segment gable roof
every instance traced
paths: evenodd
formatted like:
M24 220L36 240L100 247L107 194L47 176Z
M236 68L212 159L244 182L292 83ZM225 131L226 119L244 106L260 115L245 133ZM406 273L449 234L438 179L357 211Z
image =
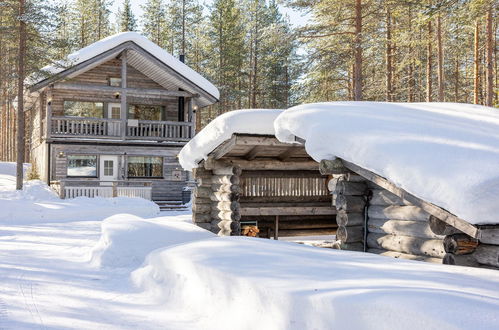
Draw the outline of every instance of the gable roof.
M79 50L71 54L65 59L57 62L53 65L47 66L41 69L42 75L30 77L28 83L31 91L39 90L56 81L65 78L70 78L89 70L107 61L116 57L124 50L128 50L127 58L128 64L140 71L167 89L171 90L179 88L200 96L198 100L201 106L209 105L218 101L220 95L218 89L206 79L163 49L140 34L135 32L123 32L105 38Z

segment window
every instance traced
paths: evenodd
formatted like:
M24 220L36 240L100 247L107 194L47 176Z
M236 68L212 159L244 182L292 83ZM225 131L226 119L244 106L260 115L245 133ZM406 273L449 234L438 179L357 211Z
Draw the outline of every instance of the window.
M113 176L113 168L114 162L111 160L104 160L104 175L107 176Z
M104 107L102 102L97 102L75 101L64 101L64 112L65 116L85 117L102 118L103 116L103 111Z
M97 177L97 156L89 155L68 155L67 160L68 158L67 176L86 177Z
M128 177L163 177L163 157L145 156L129 156L127 160L128 160Z
M121 78L114 77L110 77L109 80L109 85L115 87L121 87Z
M164 107L160 105L129 105L128 112L128 119L148 120L161 121L163 117Z

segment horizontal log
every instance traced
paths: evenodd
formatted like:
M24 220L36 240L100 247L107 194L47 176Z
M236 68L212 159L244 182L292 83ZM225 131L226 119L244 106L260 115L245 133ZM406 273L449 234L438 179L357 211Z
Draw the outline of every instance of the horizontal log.
M237 166L229 166L225 167L215 168L212 170L214 175L222 176L223 175L228 175L239 176L242 174L242 170L241 167Z
M212 191L217 192L225 192L229 193L230 192L241 194L242 192L241 188L237 185L225 184L212 184L211 187Z
M331 200L331 195L313 196L245 196L241 195L240 200L247 203L263 203L261 202L270 203L293 202L307 203L312 202L325 202L330 204Z
M455 234L462 233L462 232L455 228L449 225L443 221L432 215L431 215L429 219L429 225L432 232L438 235L451 235Z
M287 207L294 207L292 208L301 207L324 207L326 208L335 210L335 209L330 203L326 202L290 202L268 203L267 202L253 203L241 202L242 206L252 208L264 208Z
M321 175L316 169L314 170L285 170L287 171L281 170L250 170L244 170L241 176L243 178L268 178L266 177L275 178L325 178L327 177Z
M313 160L307 159L293 159L293 161L267 160L260 159L250 160L246 160L238 158L224 158L223 161L229 164L241 167L244 171L249 170L274 170L278 171L299 170L310 171L314 170L318 170L319 164Z
M206 223L211 222L212 218L210 213L201 213L193 212L192 217L194 223Z
M246 216L253 216L276 215L301 215L305 216L310 215L336 215L336 210L331 207L299 207L301 206L293 207L247 207L241 206L241 215Z
M382 189L373 189L372 191L371 189L372 195L370 201L370 205L386 206L395 205L406 205L410 204L406 201L403 201L401 198L393 194L386 190Z
M364 237L363 226L355 226L349 227L339 226L336 233L336 239L340 241L345 243L362 242Z
M469 254L474 252L479 244L479 241L463 233L459 233L461 234L446 235L443 241L445 252L450 253L457 255Z
M488 244L499 245L499 227L493 227L485 226L479 228L479 232L478 237L481 243Z
M319 164L319 170L322 175L342 174L351 172L343 165L343 164L341 160L342 159L336 158L332 160L321 160Z
M487 265L495 267L499 267L499 246L495 245L492 245L480 244L473 253L474 258L481 264Z
M337 213L336 217L336 221L339 226L362 226L364 225L365 219L364 214L360 213L349 213L342 210Z
M281 237L305 236L331 236L335 235L336 231L336 228L332 228L312 229L298 229L294 230L286 229L281 229L280 223L279 225L278 236Z
M386 206L388 207L380 206L370 206L368 209L368 214L369 218L383 219L392 220L403 220L424 221L428 221L430 215L417 206Z
M334 221L328 220L316 220L312 219L302 220L287 221L280 219L279 222L279 229L309 229L332 228L336 228L338 227ZM258 220L257 224L259 228L270 227L274 227L274 221L267 220L263 221ZM244 219L240 221L244 223Z
M432 239L427 239L405 236L380 234L376 233L368 233L367 238L367 246L370 248L382 249L410 254L442 258L445 254L442 240Z
M239 201L240 199L240 195L239 193L231 192L213 192L210 196L210 200L213 201L217 202L218 201Z
M464 255L455 255L451 253L447 253L443 258L443 264L451 265L455 265L473 267L479 267L480 265L476 260L472 254Z
M335 199L335 203L334 203L337 210L342 210L350 212L363 212L366 204L366 201L364 197L360 196L337 195Z
M239 202L235 201L220 201L222 202L218 202L212 203L212 209L217 209L221 211L234 211L239 210L240 206Z
M347 243L340 241L335 241L332 247L334 249L342 250L355 251L364 251L364 247L363 243L358 242L352 243Z
M420 221L404 220L397 220L375 219L370 218L368 221L368 232L386 234L398 235L415 237L431 239L443 239L444 236L434 234L431 230L427 222Z
M216 220L231 221L239 221L241 218L241 214L237 212L226 211L212 210L211 213L212 219Z
M194 197L199 198L203 198L210 199L211 194L212 196L213 190L211 189L211 185L210 187L199 187L199 186L194 188L193 193Z
M384 256L400 259L411 260L422 261L441 264L442 263L442 259L440 258L436 258L424 256L409 254L381 249L368 249L367 252Z
M207 204L195 203L192 206L192 211L196 213L210 213L212 210L212 206L211 204Z
M211 231L211 223L209 222L200 222L196 223L197 226L203 228L203 229Z
M331 193L339 195L339 194L348 195L355 195L359 196L366 195L367 191L367 186L365 182L353 182L347 181L340 179L333 179L328 182L328 189Z

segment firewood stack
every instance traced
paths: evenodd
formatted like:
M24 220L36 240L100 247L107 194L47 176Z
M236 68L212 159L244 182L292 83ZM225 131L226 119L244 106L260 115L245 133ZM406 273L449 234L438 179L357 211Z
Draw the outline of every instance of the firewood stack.
M253 225L246 225L241 228L241 235L245 236L254 237L258 237L259 232L260 232L257 226Z

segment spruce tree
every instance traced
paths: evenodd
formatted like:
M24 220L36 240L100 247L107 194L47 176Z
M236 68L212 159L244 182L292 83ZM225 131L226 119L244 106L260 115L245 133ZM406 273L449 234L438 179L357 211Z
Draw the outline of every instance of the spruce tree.
M136 31L137 27L137 22L132 10L131 3L130 5L130 0L125 0L123 5L123 9L119 9L118 12L117 19L118 17L118 22L119 32Z

